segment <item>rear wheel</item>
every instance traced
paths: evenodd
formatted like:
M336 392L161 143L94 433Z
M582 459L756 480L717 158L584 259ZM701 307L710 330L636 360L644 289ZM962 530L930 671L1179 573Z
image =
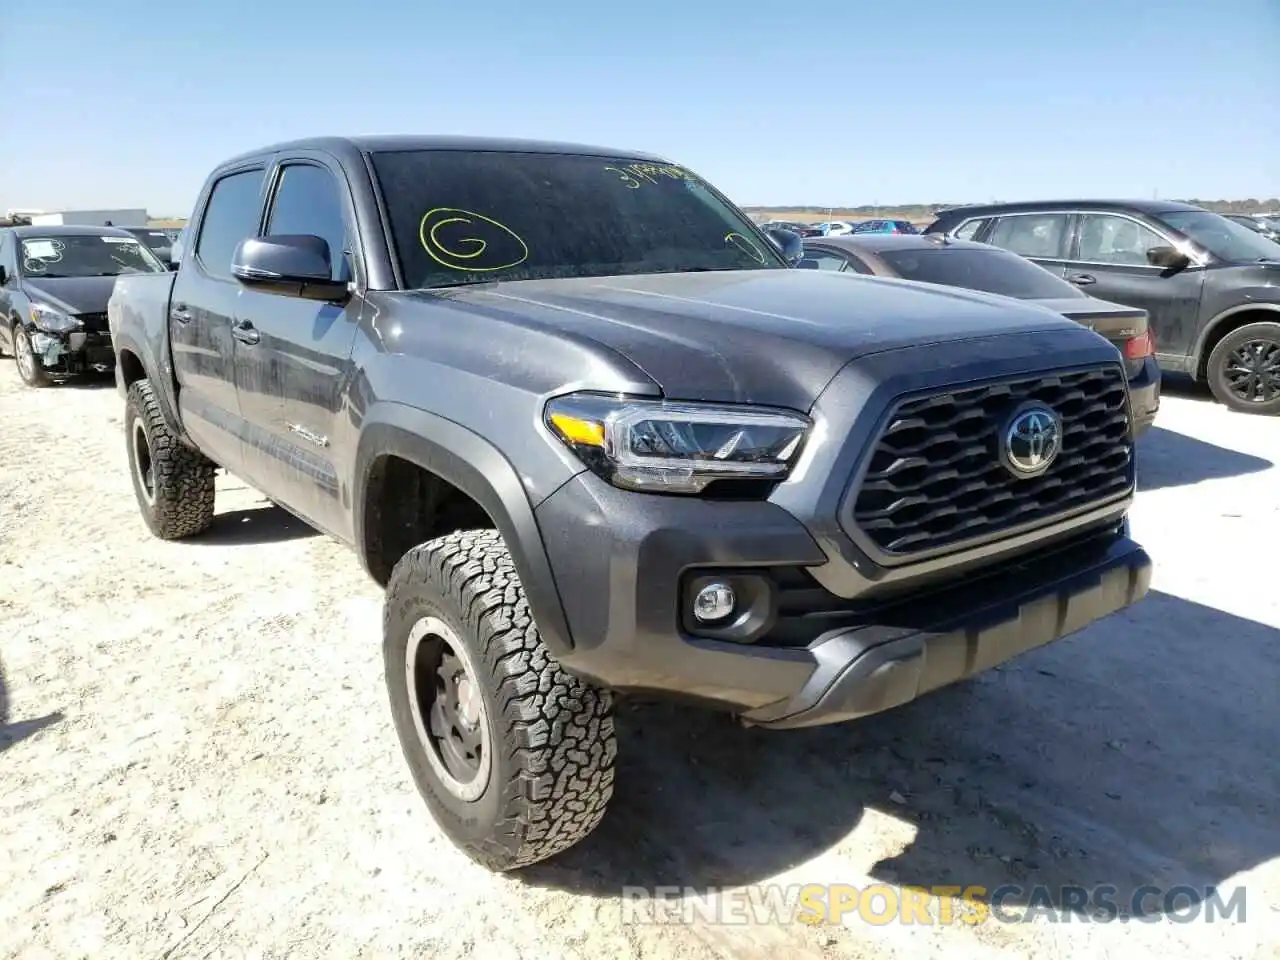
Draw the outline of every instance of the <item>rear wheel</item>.
M169 429L148 380L143 379L132 384L127 391L125 418L128 460L134 488L141 514L152 534L162 539L171 540L193 536L206 530L213 522L215 501L215 476L213 463L181 442Z
M34 352L28 332L19 323L13 327L13 338L15 361L19 375L25 384L32 387L43 387L49 385L50 379Z
M1280 323L1266 321L1248 324L1228 334L1215 346L1208 359L1206 373L1210 389L1218 401L1237 411L1260 414L1280 414Z
M457 532L413 548L395 565L388 587L384 619L384 661L393 719L403 751L417 786L438 824L455 845L488 869L507 871L550 858L581 841L600 824L612 794L616 750L610 694L565 673L549 654L534 623L508 551L495 530Z

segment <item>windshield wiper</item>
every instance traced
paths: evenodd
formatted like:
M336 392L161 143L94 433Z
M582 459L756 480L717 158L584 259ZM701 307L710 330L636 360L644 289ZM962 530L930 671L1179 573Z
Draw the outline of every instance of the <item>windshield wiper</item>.
M419 289L430 291L455 288L475 285L496 283L501 281L494 279L487 279L485 280L464 280L445 283L434 284Z

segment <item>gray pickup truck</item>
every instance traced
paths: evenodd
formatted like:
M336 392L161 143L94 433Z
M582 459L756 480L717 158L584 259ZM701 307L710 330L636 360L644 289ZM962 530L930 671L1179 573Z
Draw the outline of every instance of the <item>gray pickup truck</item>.
M701 177L662 158L566 144L424 137L309 140L272 146L226 161L205 182L171 273L120 278L108 308L134 488L145 524L162 539L198 536L214 521L215 470L224 468L318 529L350 545L386 593L382 643L391 710L407 763L440 828L471 857L497 871L521 867L565 851L598 825L614 788L613 694L632 690L691 698L761 727L787 728L849 720L889 709L1068 634L1139 600L1149 588L1152 561L1127 532L1135 481L1132 419L1122 357L1104 338L1044 308L999 297L873 277L791 269L800 254L795 234L766 234Z

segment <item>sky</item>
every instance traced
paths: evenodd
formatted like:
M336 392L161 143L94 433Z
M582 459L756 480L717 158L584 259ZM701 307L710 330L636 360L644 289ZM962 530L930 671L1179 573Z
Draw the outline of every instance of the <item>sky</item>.
M0 215L7 209L146 208L153 217L185 217L210 168L231 155L282 140L313 135L376 133L476 134L573 141L661 154L701 174L741 205L856 205L1085 197L1247 198L1280 196L1280 0L1020 0L841 0L803 5L772 0L480 0L185 0L149 4L75 0L0 0L0 143Z

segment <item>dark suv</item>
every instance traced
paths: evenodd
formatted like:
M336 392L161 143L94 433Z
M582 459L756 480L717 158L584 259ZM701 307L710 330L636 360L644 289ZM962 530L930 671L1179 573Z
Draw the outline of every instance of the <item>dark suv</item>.
M1192 204L1156 201L1070 201L1064 200L965 206L946 210L924 231L993 244L1031 259L1098 297L1147 310L1162 371L1182 372L1207 383L1217 399L1233 409L1255 413L1280 414L1280 247L1246 227Z

